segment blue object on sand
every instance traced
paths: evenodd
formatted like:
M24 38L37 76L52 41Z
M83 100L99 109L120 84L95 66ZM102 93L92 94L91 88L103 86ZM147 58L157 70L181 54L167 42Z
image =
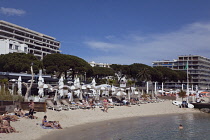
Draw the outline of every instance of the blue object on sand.
M44 129L53 129L55 128L43 126L41 123L40 126Z

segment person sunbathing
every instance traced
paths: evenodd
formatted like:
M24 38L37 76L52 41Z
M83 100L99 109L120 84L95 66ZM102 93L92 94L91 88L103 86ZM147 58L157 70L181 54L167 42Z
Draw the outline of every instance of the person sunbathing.
M3 117L3 121L5 117L6 118L10 118L11 121L16 121L20 118L18 116L14 115L11 113L6 112L6 113L2 115Z
M59 121L54 121L53 123L54 127L56 127L58 129L63 129L59 123Z
M11 119L9 118L6 119L8 120L3 120L3 126L5 126L9 132L9 133L14 132L15 132L15 133L19 131L16 131L16 129L10 125L10 123Z
M1 117L0 120L0 133L5 133L3 132L7 133L11 133L9 127L4 125L3 126L3 121Z
M95 109L95 100L93 99L89 101L89 104L92 110Z
M86 109L87 107L89 110L90 106L89 103L87 101L83 100L82 101L82 102Z
M19 109L18 115L21 117L25 117L25 113L26 115L25 111L24 111L21 109Z
M42 125L46 127L50 127L55 128L53 122L48 122L47 120L47 116L45 115L42 121Z
M78 101L77 103L76 101L76 105L80 108L82 108L82 109L86 107L84 104Z

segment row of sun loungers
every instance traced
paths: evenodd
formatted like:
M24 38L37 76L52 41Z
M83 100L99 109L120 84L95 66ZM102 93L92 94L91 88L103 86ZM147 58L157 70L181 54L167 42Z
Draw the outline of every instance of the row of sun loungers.
M46 99L46 101L48 109L51 109L56 111L67 110L85 109L89 109L99 107L97 108L101 108L103 107L103 103L101 102L95 103L95 104L91 106L87 103L76 103L74 102L70 103L66 100L65 99L59 100L56 101L57 105L54 105L52 100L50 99ZM147 100L143 100L132 102L131 101L130 105L137 105L150 103L154 103L163 102L163 100L157 99L149 99ZM114 106L121 106L125 105L122 103L112 102L108 104L109 108L114 108Z
M81 109L89 109L92 107L89 105L79 104L74 102L71 104L69 103L64 99L60 101L58 100L56 101L57 105L54 105L53 101L51 99L47 99L46 102L48 109L51 109L57 111L65 110L69 110L72 109L70 110Z

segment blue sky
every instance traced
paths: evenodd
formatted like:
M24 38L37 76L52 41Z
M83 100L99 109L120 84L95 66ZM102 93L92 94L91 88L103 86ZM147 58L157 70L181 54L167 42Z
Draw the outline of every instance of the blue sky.
M210 46L210 0L67 0L0 0L0 19L55 37L57 40L61 42L61 49L62 53L67 54L74 55L82 58L89 62L91 61L114 64L124 64L141 63L149 65L152 65L152 61L161 60L170 60L178 58L179 55L187 55L191 54L196 55L201 55L209 58Z

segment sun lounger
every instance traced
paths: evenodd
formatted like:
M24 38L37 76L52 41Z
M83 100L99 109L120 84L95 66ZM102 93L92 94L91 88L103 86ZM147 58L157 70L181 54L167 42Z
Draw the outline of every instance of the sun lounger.
M75 105L70 104L64 99L60 101L64 104L64 105L69 107L70 109L74 110L78 108L75 103Z
M100 102L96 103L95 102L95 106L101 108L103 107L102 103L98 103Z
M45 100L47 105L48 109L56 110L57 111L61 111L62 109L62 107L58 106L53 104L52 100Z
M68 106L62 105L60 101L58 100L56 101L58 106L59 106L64 110L69 110L70 108Z

